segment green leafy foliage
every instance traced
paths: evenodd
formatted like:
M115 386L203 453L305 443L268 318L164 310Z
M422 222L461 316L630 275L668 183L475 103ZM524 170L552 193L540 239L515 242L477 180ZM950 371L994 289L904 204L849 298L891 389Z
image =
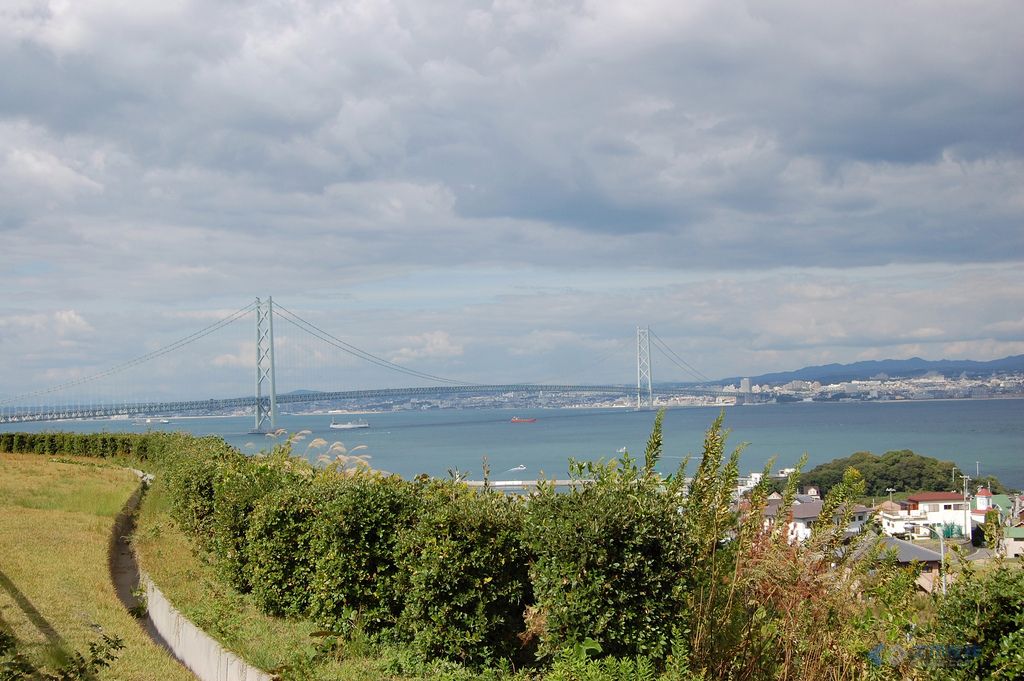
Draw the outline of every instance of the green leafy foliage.
M396 476L385 476L371 471L357 470L348 476L326 471L314 487L318 511L311 527L311 545L313 571L310 582L309 613L317 622L336 631L348 632L354 624L371 633L394 625L402 606L402 591L397 587L398 568L394 554L399 535L411 526L420 503L416 487Z
M120 651L124 649L124 641L119 637L102 634L99 639L88 643L88 656L78 651L72 651L67 662L55 670L39 667L33 664L15 648L17 643L14 637L6 632L0 631L0 681L93 681L102 670L107 668L118 658Z
M405 602L399 622L400 630L425 658L443 658L474 666L518 655L522 648L523 612L532 600L527 569L529 557L521 541L524 518L522 499L517 496L508 496L489 490L475 491L456 481L427 483L422 487L423 503L417 523L400 538L397 550L398 566Z
M973 678L1016 679L1024 678L1024 657L1021 646L1024 628L1024 571L1015 565L1000 564L994 569L981 573L968 569L951 586L947 596L940 604L936 625L939 640L963 652L957 665L950 665L949 678Z
M293 477L257 501L248 522L244 546L248 576L255 603L266 613L276 615L302 615L308 607L315 554L311 548L311 535L317 511L316 486L306 477Z
M884 496L890 487L902 492L929 491L947 491L954 483L953 473L954 463L916 454L910 450L888 451L880 456L867 452L857 452L848 457L838 459L819 465L802 475L804 485L818 487L824 494L841 481L846 468L856 468L865 480L865 495ZM985 479L995 493L1006 492L1004 487L995 477Z
M223 462L217 467L213 482L214 502L210 525L212 533L210 545L218 559L221 571L230 584L244 594L251 589L251 576L248 568L247 533L252 515L258 503L267 495L300 478L312 477L313 471L307 462L290 457L290 446L277 446L270 455L235 459Z
M643 472L627 454L622 460L601 464L571 464L571 475L585 483L564 494L544 486L529 505L525 541L536 558L530 572L537 602L533 630L540 637L541 652L549 654L591 636L611 655L660 654L667 648L673 620L683 604L674 588L682 569L677 544L682 521L675 485L670 492L662 488L656 474Z
M214 497L214 482L221 466L233 461L237 464L244 461L243 457L235 452L225 452L204 447L197 447L193 444L188 451L167 466L164 472L172 501L172 516L189 535L199 540L201 544L208 545L213 533Z

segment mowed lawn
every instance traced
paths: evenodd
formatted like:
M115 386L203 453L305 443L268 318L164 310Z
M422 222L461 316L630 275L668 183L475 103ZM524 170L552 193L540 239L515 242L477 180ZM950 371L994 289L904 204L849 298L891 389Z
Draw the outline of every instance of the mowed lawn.
M115 517L139 484L132 472L91 459L62 458L56 461L41 455L0 454L0 628L15 635L18 649L34 664L56 671L75 650L88 656L89 644L104 635L121 637L125 646L114 663L100 674L101 679L135 680L195 678L152 641L117 599L108 569L108 543Z

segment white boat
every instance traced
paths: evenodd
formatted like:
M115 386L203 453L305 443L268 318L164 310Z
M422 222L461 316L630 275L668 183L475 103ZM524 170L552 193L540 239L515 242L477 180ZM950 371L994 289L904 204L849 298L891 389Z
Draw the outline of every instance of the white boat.
M338 423L333 418L329 426L331 429L346 430L360 429L369 428L369 424L364 420L350 422Z

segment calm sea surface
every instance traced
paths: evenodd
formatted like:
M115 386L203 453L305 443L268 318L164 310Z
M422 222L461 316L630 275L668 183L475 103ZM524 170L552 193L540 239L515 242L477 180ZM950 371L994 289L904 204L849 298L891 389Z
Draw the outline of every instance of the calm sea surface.
M318 452L306 447L314 437L342 443L350 449L365 444L357 453L370 455L372 466L408 477L421 473L444 477L451 468L469 472L472 478L480 478L482 457L488 457L494 479L532 479L541 473L564 478L568 459L613 458L621 447L640 458L655 414L618 409L517 410L482 409L366 414L370 429L351 431L330 430L330 415L281 415L279 425L291 432L312 431L295 449L315 459ZM728 444L748 443L741 461L741 473L759 471L770 456L777 457L775 468L793 465L805 451L809 456L809 467L862 450L880 453L895 449L911 449L921 454L953 461L973 475L977 464L982 475L994 474L1010 487L1024 488L1024 399L865 403L805 403L730 407L726 410L725 425L732 430ZM82 421L4 426L7 430L145 431L148 427L219 435L245 452L255 452L273 444L269 438L246 433L253 426L251 417L171 419L170 423L133 426L130 421ZM665 473L675 469L684 455L700 453L704 431L719 412L711 408L684 408L667 411L664 426L665 458L660 467ZM510 423L511 416L537 418L535 423Z

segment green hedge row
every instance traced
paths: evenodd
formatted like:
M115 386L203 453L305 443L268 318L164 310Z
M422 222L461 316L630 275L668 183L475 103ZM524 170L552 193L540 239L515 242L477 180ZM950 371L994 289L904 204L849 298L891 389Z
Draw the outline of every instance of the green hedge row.
M182 528L214 556L225 579L271 614L310 617L326 628L345 633L356 625L366 632L409 642L426 659L442 658L479 666L501 658L526 662L591 637L610 654L664 656L670 648L672 627L684 603L674 589L682 570L678 490L628 458L604 466L578 467L574 474L591 482L565 494L544 487L532 498L469 488L455 481L407 480L366 470L316 469L281 446L268 455L246 457L215 439L163 434L130 435L10 434L0 444L17 451L62 452L101 456L130 455L160 466L172 500L172 513Z
M100 433L86 434L66 432L29 433L17 432L1 432L0 437L0 451L16 453L29 453L49 455L61 454L97 457L110 457L125 455L146 458L153 439L149 434Z

